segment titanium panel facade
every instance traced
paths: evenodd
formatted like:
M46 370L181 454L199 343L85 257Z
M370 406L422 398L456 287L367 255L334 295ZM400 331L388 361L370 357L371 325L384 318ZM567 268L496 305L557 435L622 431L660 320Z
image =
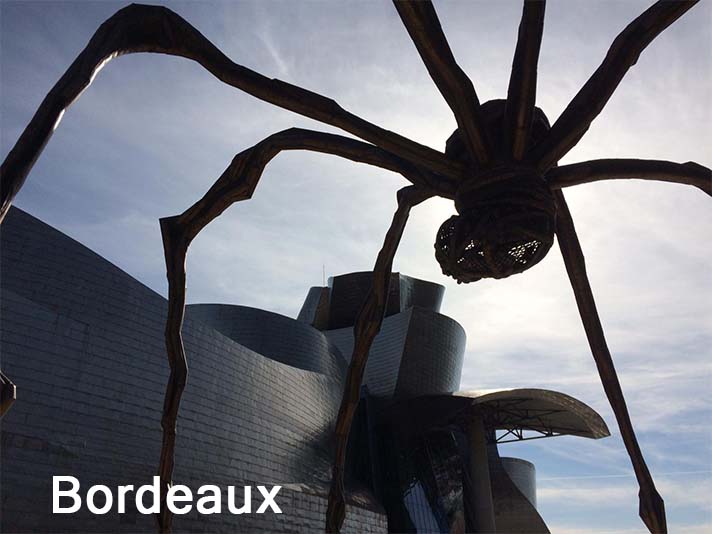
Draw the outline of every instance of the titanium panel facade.
M537 507L536 490L536 469L533 463L519 458L505 457L500 458L502 466L512 481L519 490L535 508Z
M155 532L154 517L139 514L129 498L125 514L92 515L85 509L74 515L51 515L51 476L76 475L84 490L93 485L149 484L157 469L161 439L160 416L169 373L164 344L166 300L82 245L18 209L11 208L0 233L1 300L0 347L3 369L18 387L18 399L2 421L0 530L11 532ZM282 485L277 501L284 514L238 515L227 514L223 490L223 515L198 515L196 511L174 517L175 532L288 532L323 531L333 455L333 427L353 346L353 323L371 283L372 273L352 273L331 278L328 286L311 288L296 320L263 310L226 304L187 305L183 335L190 372L179 415L174 482L196 490L200 485L241 486ZM371 348L362 395L349 442L347 488L349 507L344 532L461 532L473 524L469 509L468 464L472 446L460 427L436 403L471 403L468 393L458 392L465 348L465 333L458 323L439 313L444 287L393 272L385 320ZM496 443L490 442L487 454L497 527L504 531L549 532L536 510L535 471L531 463L499 456ZM421 427L406 431L389 416L400 402L419 407ZM543 390L522 390L537 398L556 399L582 411L577 400ZM596 430L591 437L607 435L600 417L585 406ZM255 487L253 510L262 502Z
M323 333L306 324L272 312L243 306L216 304L194 304L186 306L186 316L203 322L234 341L270 359L301 369L320 373L342 381L345 377L346 363L338 348L331 343Z
M2 226L2 368L18 386L18 399L2 421L2 530L6 532L155 532L153 517L137 514L130 499L126 514L97 516L84 512L71 515L51 515L51 476L64 474L78 477L84 491L92 484L148 484L157 469L161 439L160 414L168 372L163 336L166 300L80 244L14 207ZM332 456L329 439L342 389L340 377L285 364L251 350L189 314L183 328L191 375L180 408L174 481L196 489L202 484L235 485L285 485L277 499L283 515L199 515L195 512L174 518L175 531L301 532L322 529ZM347 525L351 532L385 532L385 515L367 491L352 495L360 503L350 509ZM301 366L330 370L334 358L324 337L316 330L313 336L298 336L305 344L312 343L320 357L308 362L299 356Z
M457 322L445 316L425 308L413 307L385 318L381 330L374 340L366 367L364 382L372 396L390 398L405 398L422 395L453 393L459 386L466 341L465 332ZM324 331L326 335L350 361L353 348L353 328Z

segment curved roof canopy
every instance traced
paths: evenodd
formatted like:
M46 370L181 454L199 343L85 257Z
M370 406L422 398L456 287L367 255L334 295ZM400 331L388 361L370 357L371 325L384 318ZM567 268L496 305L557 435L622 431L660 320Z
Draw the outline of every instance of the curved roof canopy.
M448 395L431 395L408 399L393 405L386 410L386 418L407 434L413 435L456 424L464 424L474 416L481 416L488 431L498 431L497 443L563 435L571 435L596 439L609 436L610 432L600 415L587 405L568 395L550 390L527 388L515 389L484 390L458 392Z

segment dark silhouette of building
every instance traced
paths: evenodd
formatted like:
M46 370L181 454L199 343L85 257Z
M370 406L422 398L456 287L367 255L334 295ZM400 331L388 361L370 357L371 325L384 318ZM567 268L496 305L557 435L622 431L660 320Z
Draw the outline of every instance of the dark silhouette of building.
M71 475L80 479L83 496L90 485L145 485L156 472L161 440L160 417L168 370L163 338L166 300L84 246L15 207L4 222L1 234L1 367L17 386L17 400L2 421L1 482L2 513L1 526L3 532L154 532L153 517L139 514L129 499L125 513L91 514L85 506L73 515L52 515L52 475ZM498 444L527 437L569 434L599 439L609 432L596 412L567 395L536 389L458 392L466 335L458 323L439 313L444 287L393 273L384 325L371 350L359 409L349 445L347 532L455 532L483 530L496 526L499 532L548 532L536 509L534 465L521 459L499 457ZM370 273L353 273L331 278L327 287L311 287L297 320L252 307L216 304L188 305L183 332L191 372L180 411L174 482L196 488L202 485L283 485L277 500L284 514L200 515L195 511L174 517L174 531L302 532L323 530L332 456L332 432L353 343L352 324L370 283Z

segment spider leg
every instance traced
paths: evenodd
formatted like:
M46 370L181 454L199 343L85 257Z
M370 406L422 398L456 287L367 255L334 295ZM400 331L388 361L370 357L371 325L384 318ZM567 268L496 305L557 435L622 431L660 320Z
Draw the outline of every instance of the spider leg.
M0 370L0 418L2 418L9 409L16 399L16 387L12 381Z
M552 168L546 173L545 178L553 190L602 180L623 179L639 179L664 181L695 186L712 197L712 170L694 162L688 162L681 164L667 161L630 159L600 159Z
M536 100L537 66L544 25L545 1L524 1L522 15L509 83L505 113L505 120L504 131L506 138L506 144L515 160L521 160L527 147L534 109Z
M409 215L410 209L433 195L429 192L409 186L398 191L398 206L379 253L374 268L372 285L359 313L354 326L354 346L348 370L341 404L335 425L336 451L326 517L326 532L339 532L345 517L345 499L344 478L346 455L349 434L356 409L358 405L362 380L372 342L380 330L384 316L393 260Z
M541 171L546 172L571 149L575 146L604 107L629 69L636 63L641 53L656 37L694 5L699 0L681 0L673 1L659 0L628 25L614 40L602 63L569 104L554 124L544 139L531 150L530 159L537 162Z
M562 192L554 191L557 207L557 224L556 233L561 251L589 343L604 389L614 413L639 484L639 515L651 533L667 533L664 503L656 489L635 435L619 380L605 338L586 271L584 256L575 229L572 218Z
M442 29L435 10L430 1L404 1L394 0L394 4L429 73L434 82L454 114L463 139L473 162L483 165L492 158L490 145L481 115L479 101L472 82L457 64Z
M410 186L402 196L405 203L413 198L426 198L436 193L426 186L432 175L377 147L352 139L336 135L294 128L274 134L237 155L215 183L202 198L180 215L161 219L161 228L169 288L168 309L165 333L166 348L171 371L165 395L162 419L163 438L159 468L162 489L161 506L158 521L160 532L170 532L172 516L165 503L166 491L171 482L174 462L176 424L180 402L188 374L187 361L182 338L186 285L186 259L189 246L198 233L233 203L250 199L254 193L264 169L271 159L284 150L307 150L331 154L398 172L419 186ZM386 244L390 247L398 244L392 242L394 238L390 233ZM400 208L399 222L405 208Z
M101 25L83 50L46 96L37 111L4 161L0 170L2 181L0 188L0 223L29 172L67 109L90 84L103 66L110 60L120 55L143 52L168 54L183 57L197 62L221 81L265 101L316 120L339 128L413 162L427 167L452 178L459 178L464 168L461 164L447 159L444 154L377 126L343 109L332 99L276 79L271 79L231 61L219 49L179 15L165 7L133 4L120 10Z

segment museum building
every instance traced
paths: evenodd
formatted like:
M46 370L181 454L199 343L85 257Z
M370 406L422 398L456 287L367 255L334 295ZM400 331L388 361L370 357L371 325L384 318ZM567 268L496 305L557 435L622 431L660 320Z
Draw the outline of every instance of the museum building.
M130 500L124 513L92 514L85 508L72 515L52 514L52 475L73 475L86 487L148 484L157 470L161 441L160 413L169 372L164 343L167 300L81 244L16 207L11 209L0 231L0 349L2 370L16 385L18 397L1 422L0 529L4 532L155 532L155 518L138 513ZM394 272L383 327L373 343L349 446L347 473L348 506L344 532L549 532L536 507L535 467L528 461L500 456L499 449L507 442L565 434L596 439L609 435L604 421L592 409L566 394L538 389L459 392L466 334L457 322L439 313L444 287ZM190 372L179 415L174 482L196 488L205 484L232 486L281 485L277 501L283 514L201 515L194 511L173 517L174 532L323 532L333 450L332 433L353 344L353 323L370 285L371 273L361 272L332 277L327 286L310 288L297 319L249 307L221 304L188 304L183 334Z

